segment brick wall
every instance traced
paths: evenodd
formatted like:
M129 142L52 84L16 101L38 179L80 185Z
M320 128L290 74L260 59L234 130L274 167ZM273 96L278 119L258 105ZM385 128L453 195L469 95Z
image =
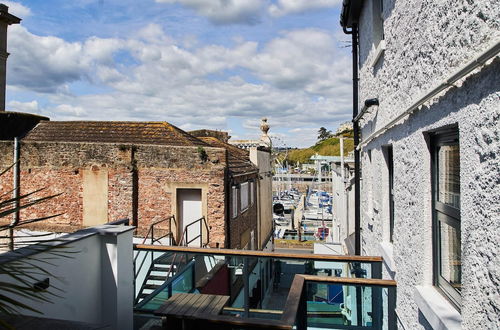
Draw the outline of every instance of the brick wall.
M229 220L230 240L230 248L240 249L244 247L242 241L241 243L242 236L246 231L250 230L254 230L255 239L254 243L254 247L257 248L258 246L257 238L258 234L257 223L257 197L255 197L253 204L248 207L243 213L240 208L241 203L241 194L238 194L238 216ZM255 180L257 176L253 175L254 176L241 177L240 179L232 181L232 184L237 184L242 183L248 180ZM231 196L230 196L229 200L230 214L232 214L232 209ZM253 196L257 196L257 192L255 191ZM254 189L256 189L257 184L254 184Z
M25 210L22 214L22 219L61 213L61 216L30 227L34 228L66 232L82 227L83 194L82 190L83 176L83 169L106 168L108 177L108 220L112 221L126 217L133 219L135 212L138 220L138 234L145 234L150 223L172 214L172 183L203 185L207 187L206 206L206 213L211 232L211 246L225 246L225 210L224 206L225 194L224 174L227 163L226 150L217 148L204 148L208 156L208 161L201 161L197 147L146 146L148 145L131 146L114 144L73 143L28 142L21 144L21 192L26 193L40 188L47 187L38 196L61 193L63 194L50 201ZM3 169L12 164L12 142L1 141L0 152L3 156L0 160L0 168ZM12 171L0 178L0 193L5 193L12 188ZM138 206L134 213L134 189ZM137 185L134 187L134 175ZM11 219L1 219L6 222Z

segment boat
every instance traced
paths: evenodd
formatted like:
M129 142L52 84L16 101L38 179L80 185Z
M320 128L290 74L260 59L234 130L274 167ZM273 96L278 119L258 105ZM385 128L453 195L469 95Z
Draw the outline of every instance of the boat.
M276 225L281 226L286 226L290 224L290 220L285 218L284 216L280 216L280 215L273 214L273 221L274 221Z
M314 209L310 210L306 210L303 214L303 220L322 220L329 221L333 220L333 215L325 210L321 209Z

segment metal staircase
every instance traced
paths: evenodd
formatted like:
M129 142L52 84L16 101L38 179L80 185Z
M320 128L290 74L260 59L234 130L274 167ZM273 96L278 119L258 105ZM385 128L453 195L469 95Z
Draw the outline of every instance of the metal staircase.
M189 262L187 254L171 253L164 253L159 255L153 251L149 251L140 257L138 253L134 258L135 276L135 285L141 285L135 298L135 305L139 304L147 297L153 293L169 280L173 278L182 271ZM169 218L152 223L142 244L148 242L152 245L163 245L161 240L168 237L170 245L185 246L199 239L200 247L207 247L209 240L209 229L205 217L200 218L186 226L179 242L176 242L175 236L171 230L173 221L177 229L177 225L174 215ZM168 232L165 235L155 238L155 226L167 221L170 223ZM188 238L188 226L199 225L200 229L199 234L192 238ZM138 278L145 267L149 267L142 283L137 283ZM206 230L206 235L203 235L203 224Z

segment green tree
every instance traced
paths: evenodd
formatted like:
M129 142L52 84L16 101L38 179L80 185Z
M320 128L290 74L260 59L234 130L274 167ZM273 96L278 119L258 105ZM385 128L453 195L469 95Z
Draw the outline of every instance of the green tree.
M318 140L321 141L325 140L331 137L332 137L332 135L331 131L327 130L325 127L321 127L318 131Z

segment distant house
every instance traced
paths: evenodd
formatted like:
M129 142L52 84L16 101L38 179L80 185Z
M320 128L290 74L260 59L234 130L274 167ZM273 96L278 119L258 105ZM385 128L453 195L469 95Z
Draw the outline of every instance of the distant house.
M63 193L52 201L41 206L22 213L23 218L61 213L63 215L30 227L34 229L62 232L71 232L79 228L102 224L122 218L130 218L137 229L137 236L151 236L150 226L158 221L165 220L157 225L156 237L160 231L171 231L176 244L186 244L198 246L207 244L212 247L257 248L257 225L256 180L259 171L250 161L244 151L228 145L214 138L206 138L209 144L166 122L51 121L42 120L22 138L20 144L20 187L23 194L46 186L45 193ZM13 141L0 141L1 159L0 167L5 168L13 163ZM5 193L13 187L11 174L1 177L0 192ZM188 225L203 216L203 220L194 225ZM174 221L165 219L174 216ZM8 111L1 116L9 116Z
M499 326L500 276L499 259L500 223L499 219L500 191L499 183L500 163L500 97L499 24L500 3L496 1L378 1L343 0L341 21L344 31L353 37L354 94L355 122L360 130L361 185L359 241L362 255L381 254L384 258L384 276L397 279L397 312L399 328L404 329L493 329Z
M225 148L228 152L228 158L230 173L230 185L234 191L233 198L229 206L231 215L241 215L235 218L230 225L236 227L235 231L239 231L241 236L240 241L245 242L250 237L252 242L255 236L257 247L259 249L269 249L272 247L271 236L273 229L272 206L272 173L270 152L270 148L260 147L252 147L248 150L244 150L213 137L200 137L201 140L213 147L218 147ZM252 164L258 168L258 175L254 177L247 174L249 172L248 161L250 160ZM248 204L251 207L257 204L257 209L251 209L245 206L248 197L250 198ZM255 222L259 230L255 231L251 229Z

